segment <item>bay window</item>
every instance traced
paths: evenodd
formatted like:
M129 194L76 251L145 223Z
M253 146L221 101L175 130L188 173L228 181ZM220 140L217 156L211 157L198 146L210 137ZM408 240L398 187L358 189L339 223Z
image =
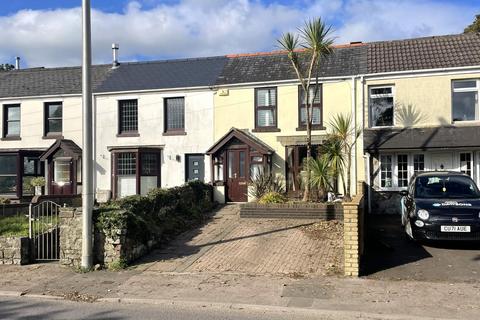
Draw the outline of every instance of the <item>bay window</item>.
M369 87L369 103L370 123L371 127L375 127L394 126L394 86L383 86L381 87Z
M136 149L131 150L119 151L114 151L113 155L114 175L114 190L116 198L121 198L127 196L138 194L145 195L151 190L160 186L160 150Z
M479 120L478 95L479 87L478 80L472 79L474 80L457 80L452 82L452 121L470 121Z
M381 155L380 158L380 186L383 188L389 188L393 187L393 165L392 156L390 155Z
M0 155L0 195L8 195L17 196L17 154L13 155Z

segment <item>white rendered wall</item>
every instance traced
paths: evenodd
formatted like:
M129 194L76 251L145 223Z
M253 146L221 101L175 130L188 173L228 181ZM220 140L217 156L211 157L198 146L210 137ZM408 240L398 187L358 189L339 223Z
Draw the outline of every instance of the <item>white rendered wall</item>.
M204 154L213 143L213 91L198 91L180 92L164 92L100 95L95 96L95 131L96 143L94 147L95 151L96 167L96 190L111 190L111 153L107 149L112 147L139 146L164 146L161 157L161 187L171 187L181 185L185 182L185 154L198 153ZM185 97L185 135L168 136L164 135L164 99L169 97ZM118 101L125 99L138 99L138 137L117 137L118 129ZM205 183L210 181L210 158L205 156ZM177 160L179 155L180 161Z
M21 128L20 134L21 140L9 141L0 141L0 149L13 149L46 148L50 147L55 141L55 139L46 139L42 138L44 134L44 102L63 102L63 121L62 126L63 130L62 134L65 139L73 140L78 146L82 147L82 123L81 119L82 114L81 97L63 97L59 96L58 98L29 98L5 100L0 100L3 111L3 105L10 104L20 104L20 124ZM0 123L3 123L3 112L0 112Z

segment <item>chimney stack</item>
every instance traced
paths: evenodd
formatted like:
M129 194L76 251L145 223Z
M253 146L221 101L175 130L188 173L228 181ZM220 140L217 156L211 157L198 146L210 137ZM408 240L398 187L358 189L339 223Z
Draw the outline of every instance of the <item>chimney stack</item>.
M112 47L113 59L112 68L117 68L120 64L118 60L118 55L119 45L116 43L112 43Z
M20 58L18 55L15 59L15 68L16 70L20 70Z

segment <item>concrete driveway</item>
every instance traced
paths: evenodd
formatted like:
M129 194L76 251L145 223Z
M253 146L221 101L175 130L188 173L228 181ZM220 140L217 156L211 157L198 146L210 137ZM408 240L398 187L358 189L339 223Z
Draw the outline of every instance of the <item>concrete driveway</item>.
M315 221L309 220L292 220L240 219L239 214L239 207L235 205L227 205L218 210L213 216L210 222L200 228L184 234L173 241L166 247L156 251L140 261L138 267L145 270L163 272L185 272L189 273L204 272L227 272L257 274L321 275L329 273L339 273L343 268L343 242L340 236L335 237L333 232L326 232L326 236L320 236L310 230L315 225ZM328 227L337 230L342 228L341 224L330 221Z
M367 231L366 254L364 258L364 274L371 278L384 279L430 281L463 282L480 282L480 243L467 243L441 242L417 243L407 240L401 227L399 216L383 215L372 215L367 220Z

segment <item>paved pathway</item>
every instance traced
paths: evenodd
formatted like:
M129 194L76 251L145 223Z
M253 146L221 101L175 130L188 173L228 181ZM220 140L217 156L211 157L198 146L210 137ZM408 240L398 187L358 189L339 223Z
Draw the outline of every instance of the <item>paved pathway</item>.
M311 220L292 220L240 219L238 213L239 209L237 205L227 205L220 209L214 216L212 221L201 228L182 235L165 248L154 252L139 263L138 267L144 270L162 272L230 272L256 274L275 274L322 275L327 273L341 270L342 260L342 240L316 239L311 237L305 232L304 228L315 222Z

